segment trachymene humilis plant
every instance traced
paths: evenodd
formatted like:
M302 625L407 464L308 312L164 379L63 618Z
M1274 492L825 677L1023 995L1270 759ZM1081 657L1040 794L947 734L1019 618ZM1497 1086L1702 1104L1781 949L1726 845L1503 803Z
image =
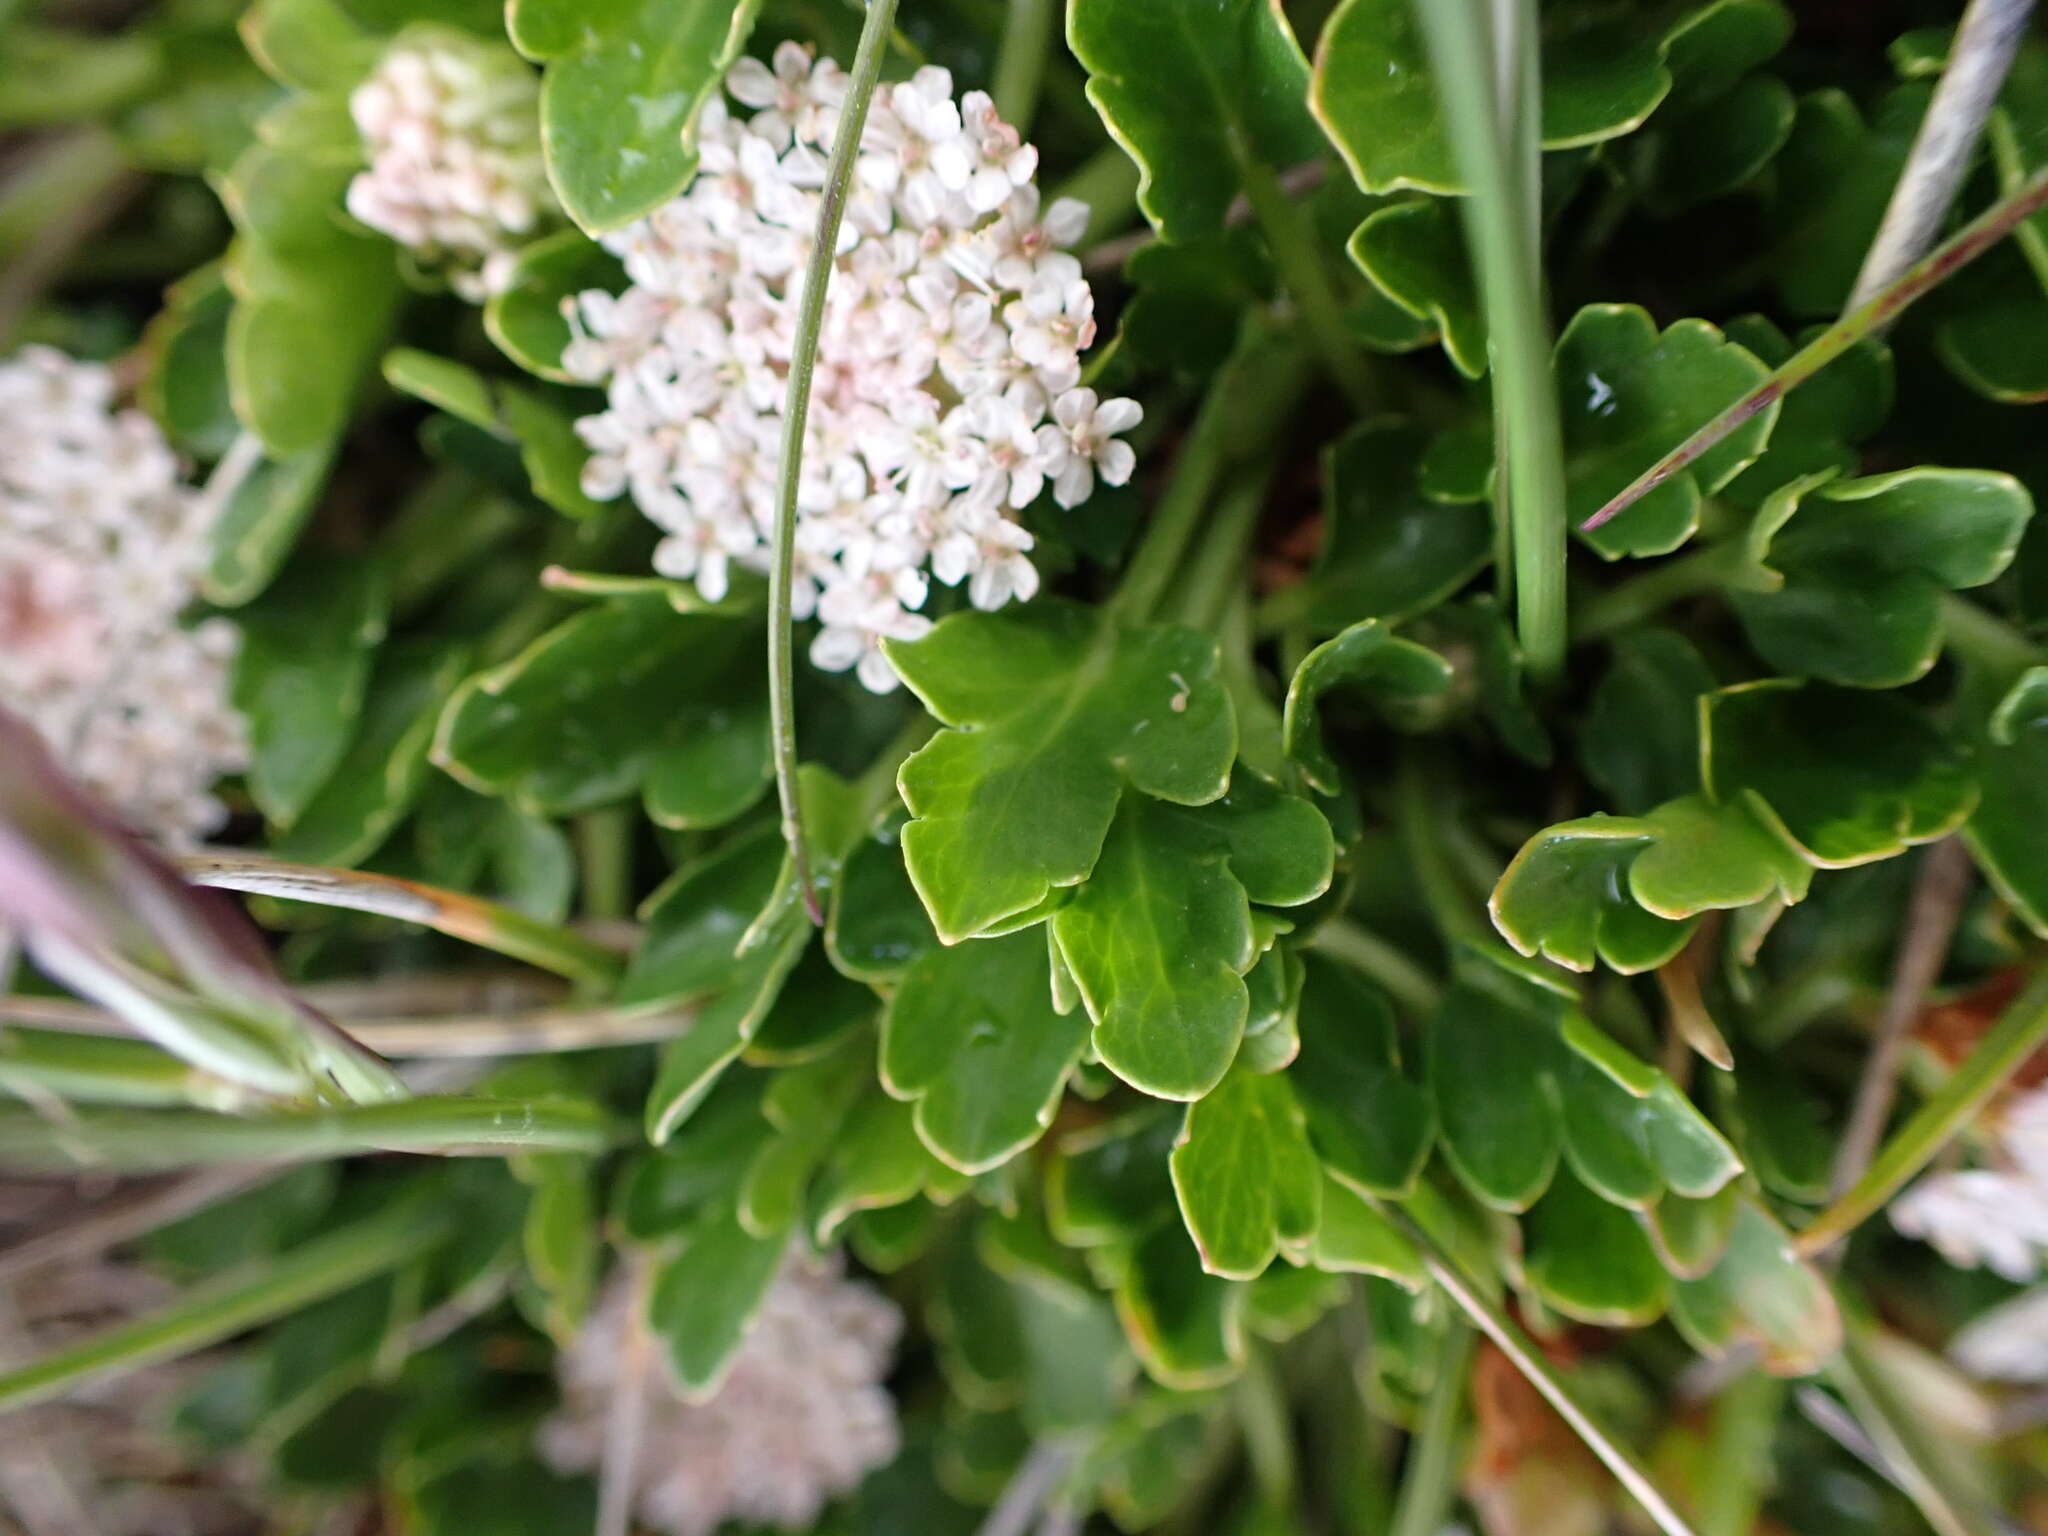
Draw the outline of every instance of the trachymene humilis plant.
M259 0L0 19L0 812L0 1485L0 1509L30 1536L63 1530L1062 1532L1989 1533L2039 1520L2048 1327L2041 1047L2048 1029L2048 538L2033 526L2048 348L2048 50L2021 3L1515 0L830 0Z

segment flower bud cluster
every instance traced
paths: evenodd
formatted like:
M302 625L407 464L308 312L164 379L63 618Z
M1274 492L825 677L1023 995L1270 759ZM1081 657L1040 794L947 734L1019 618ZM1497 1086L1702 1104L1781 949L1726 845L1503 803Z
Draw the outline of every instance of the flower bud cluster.
M350 109L370 163L350 184L346 200L351 215L408 248L426 266L443 270L457 294L478 303L505 286L518 247L554 218L555 205L546 177L539 127L537 75L508 49L451 29L421 28L400 36L350 97Z
M853 669L877 693L898 682L880 642L923 635L930 580L965 586L971 604L989 610L1037 592L1032 536L1018 515L1044 492L1069 509L1133 473L1133 449L1118 436L1139 422L1140 406L1081 386L1081 356L1097 334L1091 289L1069 247L1085 232L1087 207L1068 198L1043 205L1034 181L1038 157L978 90L956 100L949 71L929 66L877 93L864 132L824 311L797 503L795 614L821 622L809 656L823 670ZM776 508L783 406L807 259L847 79L837 65L785 43L769 65L742 58L725 83L746 117L713 100L699 120L701 169L684 195L605 239L632 281L623 294L586 291L564 305L575 335L563 364L578 379L607 386L608 409L577 424L591 452L583 487L599 500L626 494L664 531L654 565L717 600L735 567L765 570Z
M179 618L194 598L207 537L199 494L180 483L178 460L154 422L140 411L114 409L114 383L107 369L44 347L29 347L0 364L0 704L28 720L72 773L111 802L138 831L171 845L193 842L219 825L225 811L209 792L215 780L246 765L244 724L228 702L229 672L239 638L234 626L219 618L184 627Z
M1892 1204L1889 1215L1898 1231L1930 1243L1952 1264L1964 1268L1987 1267L2013 1282L2036 1279L2048 1249L2048 1087L2020 1096L2003 1112L1997 1142L2000 1167L1953 1170L1930 1174Z
M637 1462L634 1502L643 1520L673 1536L711 1536L728 1522L793 1530L812 1528L829 1502L852 1491L869 1472L893 1459L900 1444L894 1402L883 1384L902 1325L901 1311L870 1286L841 1277L837 1262L821 1263L794 1253L778 1275L722 1383L703 1402L689 1402L656 1370ZM624 1358L630 1348L653 1346L638 1332L634 1288L625 1278L615 1278L586 1325L558 1360L564 1405L540 1430L540 1451L551 1464L564 1471L593 1469L602 1462L612 1399L621 1382L637 1379Z

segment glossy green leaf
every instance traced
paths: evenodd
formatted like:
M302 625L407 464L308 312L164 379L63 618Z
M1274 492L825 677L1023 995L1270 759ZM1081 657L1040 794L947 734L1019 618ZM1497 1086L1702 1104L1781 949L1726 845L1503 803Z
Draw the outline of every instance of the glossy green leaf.
M1411 187L1434 192L1465 191L1444 127L1439 96L1409 0L1344 0L1325 26L1317 51L1312 98L1315 112L1362 188L1371 193ZM1541 75L1544 85L1541 137L1544 148L1557 149L1599 142L1631 131L1653 111L1670 88L1672 79L1662 63L1663 41L1652 28L1629 24L1597 8L1555 7L1543 19Z
M1072 0L1067 11L1067 44L1089 73L1088 95L1112 135L1140 166L1139 205L1162 237L1175 242L1221 229L1230 203L1242 188L1242 165L1287 166L1316 155L1321 138L1305 106L1308 67L1283 13L1263 0L1219 0L1204 11L1115 0Z
M358 233L342 218L342 197L355 164L261 141L244 152L219 188L238 232L224 270L237 302L227 332L228 374L237 414L274 459L289 460L321 450L339 435L396 315L401 293L397 269L385 239Z
M1238 1068L1189 1109L1169 1162L1177 1200L1206 1272L1231 1279L1252 1280L1282 1253L1299 1263L1313 1243L1321 1206L1321 1169L1310 1146L1305 1119L1287 1077Z
M766 1237L788 1233L798 1222L812 1177L824 1161L851 1109L870 1081L871 1069L866 1042L848 1039L826 1054L776 1073L763 1096L762 1113L778 1134L753 1154L739 1187L737 1213L740 1226L753 1236Z
M1797 316L1830 319L1840 313L1881 220L1924 113L1932 86L1917 81L1894 89L1880 100L1868 122L1847 93L1829 87L1800 98L1791 135L1773 164L1772 189L1765 216L1778 239L1765 267L1784 306Z
M1793 16L1779 0L1721 0L1691 12L1666 37L1666 58L1673 77L1673 91L1642 138L1632 145L1630 172L1651 211L1666 216L1746 186L1775 156L1789 137L1797 111L1794 99L1780 79L1755 71L1783 48L1793 32Z
M1285 1343L1301 1335L1346 1299L1349 1288L1340 1272L1281 1264L1272 1266L1248 1287L1245 1315L1246 1327L1257 1337L1275 1343ZM1345 1198L1358 1199L1346 1192Z
M373 650L385 636L389 586L380 565L370 560L322 555L311 557L239 616L243 640L235 662L230 698L248 723L251 754L247 775L251 795L275 828L289 827L331 773L348 745L368 680Z
M1718 1356L1743 1340L1760 1347L1765 1366L1778 1374L1801 1375L1815 1371L1841 1347L1843 1321L1827 1283L1813 1265L1797 1257L1783 1228L1754 1200L1744 1200L1739 1207L1727 1247L1718 1264L1704 1278L1678 1281L1672 1297L1672 1320L1701 1352Z
M781 1267L787 1245L786 1232L758 1238L743 1230L731 1209L723 1207L699 1219L687 1233L679 1250L658 1257L652 1267L647 1309L649 1331L660 1344L672 1378L687 1397L700 1400L716 1393Z
M1497 1209L1526 1210L1548 1187L1562 1149L1561 1111L1554 1081L1557 1048L1553 1026L1541 1016L1509 1005L1489 992L1461 983L1447 992L1429 1031L1429 1075L1445 1154L1455 1172L1479 1198Z
M1324 1175L1322 1210L1313 1250L1313 1264L1329 1272L1370 1274L1391 1280L1411 1291L1420 1292L1429 1282L1427 1267L1413 1245L1366 1199L1333 1176Z
M1725 1252L1742 1205L1751 1198L1739 1182L1731 1182L1711 1196L1695 1200L1670 1192L1638 1216L1665 1269L1676 1279L1697 1279L1711 1271Z
M384 355L381 372L392 387L444 409L469 424L517 446L535 496L564 515L581 518L594 516L600 508L581 488L581 472L589 452L575 433L569 410L557 400L532 388L488 378L464 364L416 349L400 347Z
M1730 687L1705 696L1702 702L1704 785L1708 797L1722 803L1754 791L1753 805L1817 867L1844 867L1893 856L1908 846L1942 837L1960 825L1976 801L1976 789L1959 754L1912 704L1889 695L1776 679Z
M336 451L331 441L283 459L262 459L232 491L210 531L208 564L199 584L208 601L231 608L260 595L285 563L325 488Z
M1334 631L1371 617L1392 623L1430 609L1463 586L1485 565L1491 554L1491 515L1483 505L1448 505L1429 496L1417 478L1424 451L1421 433L1405 425L1367 422L1340 438L1325 454L1323 477L1327 533L1314 570L1298 590L1274 601L1301 604L1302 617L1315 629Z
M561 356L572 335L562 302L587 290L622 291L626 281L618 259L576 230L562 230L521 249L507 274L504 287L491 295L484 308L484 325L492 340L509 359L536 376L559 384L577 382L561 368Z
M1986 297L1939 322L1936 337L1937 352L1959 379L1985 397L2007 404L2034 404L2048 398L2048 301L2031 291Z
M1599 1197L1569 1174L1562 1171L1524 1219L1525 1272L1530 1285L1546 1303L1578 1321L1609 1327L1640 1326L1655 1320L1665 1310L1672 1284L1642 1230L1626 1210Z
M1220 797L1228 783L1236 736L1229 700L1219 681L1216 642L1193 630L1169 627L1124 630L1078 606L1042 602L1025 609L954 614L921 640L887 646L904 679L947 728L903 764L898 783L913 818L901 835L909 873L944 943L971 937L1039 906L1055 889L1083 882L1094 868L1126 784L1156 798L1197 805Z
M1048 1226L1061 1241L1073 1246L1087 1247L1132 1242L1174 1207L1167 1162L1180 1125L1180 1115L1163 1106L1149 1105L1061 1138L1047 1169L1046 1194Z
M695 168L694 124L751 31L759 0L609 0L598 6L575 0L510 0L506 21L513 43L525 56L547 64L541 97L542 131L551 183L566 212L590 235L613 229L646 213L681 192Z
M1384 994L1348 969L1310 953L1300 1009L1301 1052L1291 1078L1316 1150L1333 1175L1363 1192L1396 1197L1407 1194L1427 1157L1434 1131L1434 1106L1428 1093L1401 1073L1397 1024Z
M775 1003L744 1050L743 1059L752 1066L792 1066L810 1063L839 1051L849 1039L875 1022L881 1005L873 990L840 974L820 945L806 949Z
M1468 378L1478 378L1487 371L1487 332L1475 282L1454 207L1436 199L1425 198L1393 203L1372 213L1357 227L1347 247L1353 261L1383 293L1406 311L1434 323L1453 366Z
M1540 955L1573 970L1591 970L1597 958L1626 975L1652 969L1669 961L1688 940L1698 914L1772 900L1787 904L1804 897L1812 871L1766 813L1759 815L1753 801L1738 799L1718 805L1687 795L1638 818L1597 815L1545 829L1525 844L1503 874L1489 903L1496 927L1522 955Z
M330 0L259 0L249 8L238 29L250 52L272 77L301 91L346 90L369 72L375 62L380 42L351 15L347 7Z
M1135 291L1120 321L1122 341L1139 359L1158 366L1206 374L1223 366L1234 349L1246 309L1270 295L1274 280L1271 264L1254 229L1243 225L1168 243L1148 242L1133 253L1124 270Z
M1697 699L1714 688L1714 677L1690 641L1672 630L1645 628L1626 631L1614 639L1611 664L1595 688L1588 717L1579 735L1580 752L1589 777L1609 793L1618 811L1638 816L1662 802L1698 791L1700 780L1699 715Z
M686 1121L750 1042L779 997L785 981L803 955L809 936L808 925L801 918L783 921L768 939L735 959L727 986L699 1011L689 1031L666 1048L645 1110L648 1139L658 1145Z
M900 844L900 820L893 820L883 833L864 838L849 852L836 885L824 940L835 964L849 977L872 983L891 982L938 941L907 874Z
M1846 481L1808 477L1792 481L1766 499L1748 534L1749 553L1757 565L1780 576L1783 583L1770 591L1731 590L1729 597L1757 654L1780 671L1856 687L1889 688L1911 682L1932 667L1942 645L1941 594L1992 582L2010 565L2034 508L2027 489L2011 476L1991 471L1923 467Z
M1642 1210L1672 1191L1681 1199L1703 1200L1721 1191L1742 1168L1731 1146L1663 1074L1653 1073L1654 1084L1648 1093L1632 1092L1580 1055L1569 1053L1562 1063L1558 1082L1565 1130L1564 1154L1578 1178L1607 1202Z
M876 1088L853 1108L812 1190L813 1234L818 1242L828 1242L852 1218L903 1209L914 1201L924 1214L910 1218L920 1234L928 1225L930 1207L916 1198L939 1165L915 1130L913 1105L895 1100ZM915 1233L898 1235L920 1242Z
M1857 446L1877 431L1891 414L1895 392L1893 356L1881 338L1863 339L1784 397L1765 452L1724 487L1721 495L1739 505L1758 508L1772 491L1802 476L1830 470L1853 471L1860 461ZM1725 328L1727 336L1775 369L1818 334L1817 326L1800 333L1796 343L1765 317L1750 314L1733 320Z
M234 301L218 263L196 269L165 290L165 306L147 328L143 341L148 369L138 390L143 404L180 449L203 459L217 459L230 448L239 429L230 397L226 369L226 331Z
M1979 867L2001 895L2036 933L2048 934L2048 667L2033 667L2020 676L1993 712L1985 741L1978 748L1975 764L1981 795L1961 833Z
M470 679L447 707L434 747L435 762L480 793L503 795L535 815L572 814L609 804L640 790L654 819L671 827L717 826L732 819L758 799L771 774L759 629L748 620L715 614L680 614L658 596L624 598L584 611L544 635L513 659ZM663 700L659 711L646 707L650 697Z
M403 640L387 645L375 663L353 738L335 768L283 835L272 840L271 850L280 858L333 867L353 867L376 852L418 801L430 773L428 753L439 714L470 665L467 649L425 640Z
M1052 1009L1043 937L1029 930L925 953L903 973L883 1017L880 1072L889 1091L916 1103L916 1130L937 1157L971 1174L995 1167L1039 1138L1051 1121L1066 1080L1086 1045L1089 1027L1084 1017L1063 1018Z
M1133 1350L1153 1380L1177 1391L1191 1391L1219 1385L1238 1374L1246 1349L1243 1324L1246 1287L1207 1273L1191 1238L1177 1217L1154 1226L1132 1249L1114 1296L1117 1312Z
M1555 357L1566 453L1568 518L1575 525L1588 518L1662 456L1769 375L1765 364L1704 320L1678 320L1660 332L1648 312L1634 305L1598 304L1580 309L1558 339ZM1686 542L1697 529L1701 499L1723 487L1765 448L1779 409L1774 401L1690 465L1585 538L1606 559L1666 554Z
M755 1154L775 1133L760 1109L768 1075L744 1072L731 1074L709 1095L686 1127L662 1146L640 1149L628 1164L618 1184L614 1216L626 1235L640 1243L660 1243L684 1234L701 1214L731 1202Z
M1276 1072L1291 1064L1299 1054L1298 1010L1305 977L1302 960L1294 947L1277 942L1263 952L1246 978L1249 1001L1246 1029L1237 1061L1253 1072Z
M1450 664L1437 652L1395 635L1383 620L1365 619L1309 652L1289 682L1282 731L1287 752L1310 785L1328 796L1341 791L1342 775L1322 740L1321 706L1324 695L1334 689L1358 690L1402 702L1430 699L1448 691L1455 677Z

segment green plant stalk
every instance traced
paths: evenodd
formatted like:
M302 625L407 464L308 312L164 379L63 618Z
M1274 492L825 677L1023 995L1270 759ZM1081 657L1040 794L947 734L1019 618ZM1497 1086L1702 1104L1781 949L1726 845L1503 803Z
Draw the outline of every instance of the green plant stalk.
M572 823L580 877L583 916L600 921L629 917L633 903L633 881L632 858L635 821L632 811L621 805L584 813Z
M1450 862L1439 824L1439 810L1418 753L1412 749L1403 753L1396 775L1396 820L1402 846L1431 916L1448 944L1464 943L1486 948L1499 943L1490 925L1480 917L1481 901L1464 887Z
M1940 605L1946 646L1963 659L2001 677L2014 676L2032 666L2048 664L2048 648L2042 648L2010 624L1959 594L1943 593Z
M1227 437L1235 424L1222 399L1230 365L1213 386L1182 445L1172 478L1156 507L1149 526L1118 586L1105 605L1106 614L1127 624L1143 623L1154 615L1229 459Z
M1938 1536L1997 1536L1967 1489L1958 1487L1940 1453L1921 1430L1914 1407L1900 1401L1870 1355L1862 1339L1863 1321L1849 1318L1842 1348L1826 1371L1862 1428L1884 1457L1893 1478Z
M1535 21L1528 0L1519 0L1512 58L1518 109L1504 119L1498 98L1499 67L1486 0L1416 0L1415 10L1428 44L1448 136L1472 194L1464 200L1464 214L1488 326L1499 463L1496 481L1509 532L1518 636L1531 678L1543 685L1562 671L1566 642L1566 520L1562 441L1540 267L1541 255L1529 169L1539 126L1533 56Z
M69 1102L155 1107L195 1105L220 1108L246 1100L250 1093L237 1085L190 1066L172 1054L141 1040L33 1029L0 1028L0 1090L29 1100L44 1094Z
M1243 1371L1232 1390L1232 1401L1261 1501L1276 1512L1286 1513L1294 1502L1297 1480L1293 1432L1287 1400L1269 1352L1265 1348L1249 1350Z
M1357 969L1381 985L1405 1010L1418 1015L1432 1014L1440 1001L1442 989L1437 981L1402 950L1348 918L1339 917L1320 925L1309 940L1310 945Z
M496 903L391 876L287 862L236 853L213 852L180 858L180 870L193 884L375 914L421 925L588 985L608 988L622 971L623 961L618 953L566 929L543 923Z
M1860 341L1891 323L1901 312L2000 241L2024 220L2048 205L2048 171L2043 171L2001 200L1867 301L1828 327L1740 399L1731 404L1639 476L1579 526L1582 532L1595 530L1703 455L1730 433L1823 369Z
M1964 1061L1880 1151L1863 1176L1798 1235L1794 1246L1806 1258L1822 1253L1882 1207L1960 1132L2048 1035L2048 971L2033 980Z
M814 926L823 922L812 875L797 780L793 666L794 632L792 615L795 530L807 416L827 290L835 266L836 248L857 154L896 11L896 0L869 0L829 159L817 224L807 262L793 341L783 416L778 501L771 558L768 633L769 689L775 768L783 831L801 898Z
M1413 1434L1389 1536L1437 1536L1449 1515L1461 1458L1463 1409L1476 1337L1472 1329L1453 1318L1439 1355L1436 1377L1421 1420Z
M615 1127L597 1110L576 1102L427 1096L396 1102L230 1116L191 1110L156 1110L73 1106L61 1122L30 1110L0 1105L0 1169L18 1172L154 1172L212 1163L304 1162L383 1151L436 1155L499 1155L513 1151L601 1152L615 1142Z
M419 1256L446 1232L453 1214L409 1201L317 1239L280 1258L256 1261L203 1283L155 1314L108 1330L12 1370L0 1372L0 1414L65 1395L81 1387L195 1353L249 1329L276 1320Z
M1701 1536L1751 1536L1768 1487L1776 1425L1787 1393L1784 1380L1754 1369L1727 1385L1715 1401L1708 1433L1705 1464L1713 1473L1702 1481L1697 1495Z
M1267 496L1271 465L1267 463L1245 469L1232 478L1219 497L1204 537L1175 583L1175 594L1162 618L1203 629L1216 628L1235 594L1242 590L1247 578L1250 548Z
M1574 642L1594 641L1647 621L1676 601L1729 586L1748 566L1748 554L1743 540L1738 537L1698 549L1615 584L1576 609L1570 635Z
M1056 10L1050 0L1008 0L1006 19L992 75L990 92L999 116L1028 140L1055 30Z
M1306 211L1282 189L1273 170L1246 148L1237 155L1245 195L1263 232L1286 288L1298 306L1307 341L1355 409L1367 413L1377 408L1380 394L1365 355L1352 338L1344 317L1343 307Z
M1697 1536L1658 1489L1642 1466L1591 1415L1544 1356L1507 1315L1441 1246L1397 1204L1375 1200L1374 1204L1418 1250L1430 1272L1468 1319L1495 1344L1668 1536Z

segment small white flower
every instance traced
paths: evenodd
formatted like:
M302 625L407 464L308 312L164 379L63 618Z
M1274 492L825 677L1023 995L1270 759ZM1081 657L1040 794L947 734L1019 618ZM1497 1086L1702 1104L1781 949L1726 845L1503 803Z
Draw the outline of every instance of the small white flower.
M540 142L537 75L508 49L453 29L422 27L406 32L388 48L374 71L351 93L350 110L370 164L348 186L345 201L351 216L412 250L424 263L445 268L451 288L477 303L508 283L517 246L556 215Z
M1098 477L1106 484L1119 487L1127 482L1135 466L1135 450L1115 435L1130 430L1142 420L1142 408L1135 401L1122 397L1099 403L1095 390L1080 387L1062 394L1053 406L1054 422L1038 428L1038 441L1054 483L1054 497L1062 507L1071 509L1089 498Z

